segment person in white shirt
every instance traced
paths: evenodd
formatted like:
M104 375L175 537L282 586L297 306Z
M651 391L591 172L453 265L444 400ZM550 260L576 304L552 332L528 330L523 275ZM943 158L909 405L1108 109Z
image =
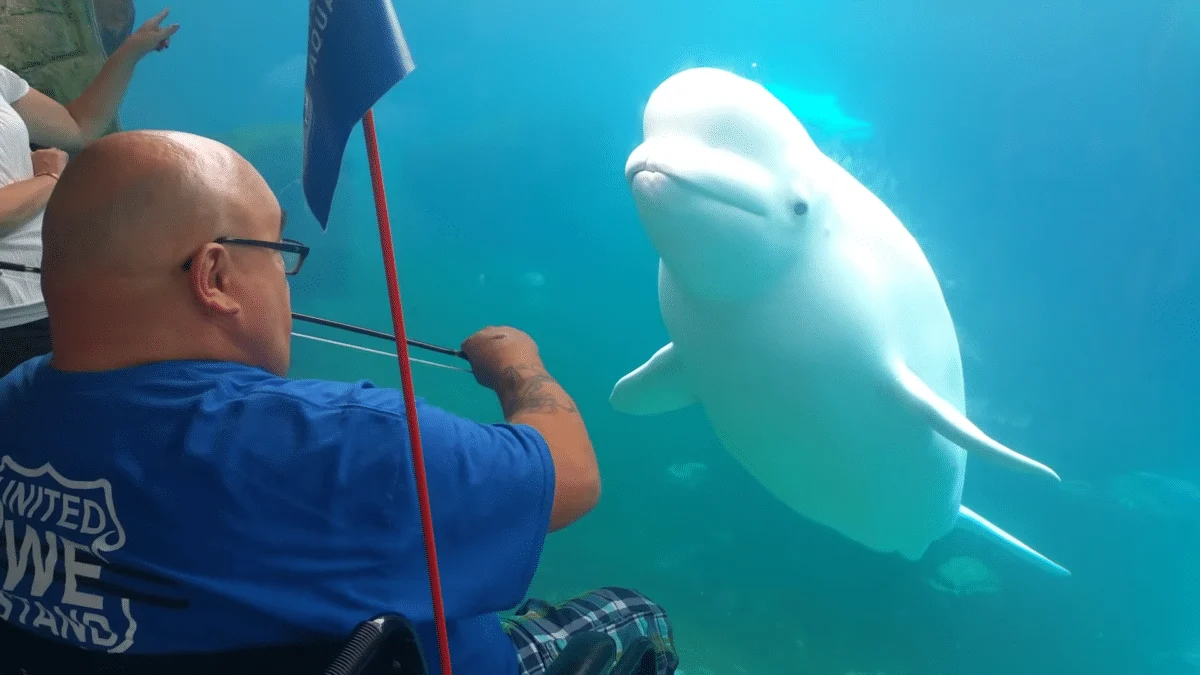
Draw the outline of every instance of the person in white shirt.
M169 10L164 10L137 29L112 53L88 88L65 106L29 85L23 78L0 62L0 378L25 360L51 351L51 337L38 273L14 269L40 266L42 249L41 226L42 214L57 181L68 160L67 151L75 152L102 135L114 118L139 60L151 52L165 49L179 25L161 26ZM47 148L30 152L31 143Z

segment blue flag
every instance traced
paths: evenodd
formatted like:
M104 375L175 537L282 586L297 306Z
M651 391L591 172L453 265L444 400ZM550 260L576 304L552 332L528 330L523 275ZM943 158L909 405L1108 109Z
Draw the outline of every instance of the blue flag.
M308 39L307 72L303 114L304 136L303 186L308 205L322 228L326 228L345 148L352 129L384 94L413 70L415 66L390 0L311 0Z

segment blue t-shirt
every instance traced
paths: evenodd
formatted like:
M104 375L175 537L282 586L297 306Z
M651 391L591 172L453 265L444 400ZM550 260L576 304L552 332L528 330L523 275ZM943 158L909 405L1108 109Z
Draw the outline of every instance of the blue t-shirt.
M0 619L89 648L141 653L213 650L304 640L320 634L348 634L358 622L386 612L400 612L416 624L431 672L440 672L421 525L402 393L362 383L283 379L256 368L226 362L172 361L100 373L67 373L53 369L47 357L37 357L0 380ZM485 426L421 402L418 409L454 673L489 675L518 672L515 651L495 615L520 603L533 577L547 532L554 489L554 469L545 440L530 426L500 424Z

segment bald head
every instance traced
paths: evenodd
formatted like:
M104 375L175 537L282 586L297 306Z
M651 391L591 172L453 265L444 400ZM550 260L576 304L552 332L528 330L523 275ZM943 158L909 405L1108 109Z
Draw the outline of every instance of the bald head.
M279 241L283 215L270 187L250 163L226 145L201 136L174 131L131 131L112 134L89 145L68 164L48 203L43 219L42 287L51 321L55 365L70 369L102 369L168 359L211 359L237 361L286 373L290 335L290 300L279 251L253 243Z
M218 236L238 234L237 225L274 198L269 188L252 165L230 148L214 140L182 132L158 131L130 131L109 135L88 146L69 163L47 206L43 220L44 270L48 282L80 274L111 273L125 275L160 272L178 264L198 246Z

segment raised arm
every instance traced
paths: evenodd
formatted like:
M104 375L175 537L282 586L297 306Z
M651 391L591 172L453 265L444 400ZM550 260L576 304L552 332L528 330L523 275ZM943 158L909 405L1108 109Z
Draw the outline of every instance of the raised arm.
M106 61L97 76L80 95L65 106L32 87L27 94L12 104L29 129L30 140L38 145L76 151L101 135L115 117L132 78L137 63L148 53L166 48L169 37L179 29L177 24L162 28L161 24L169 10L163 10L130 35Z

